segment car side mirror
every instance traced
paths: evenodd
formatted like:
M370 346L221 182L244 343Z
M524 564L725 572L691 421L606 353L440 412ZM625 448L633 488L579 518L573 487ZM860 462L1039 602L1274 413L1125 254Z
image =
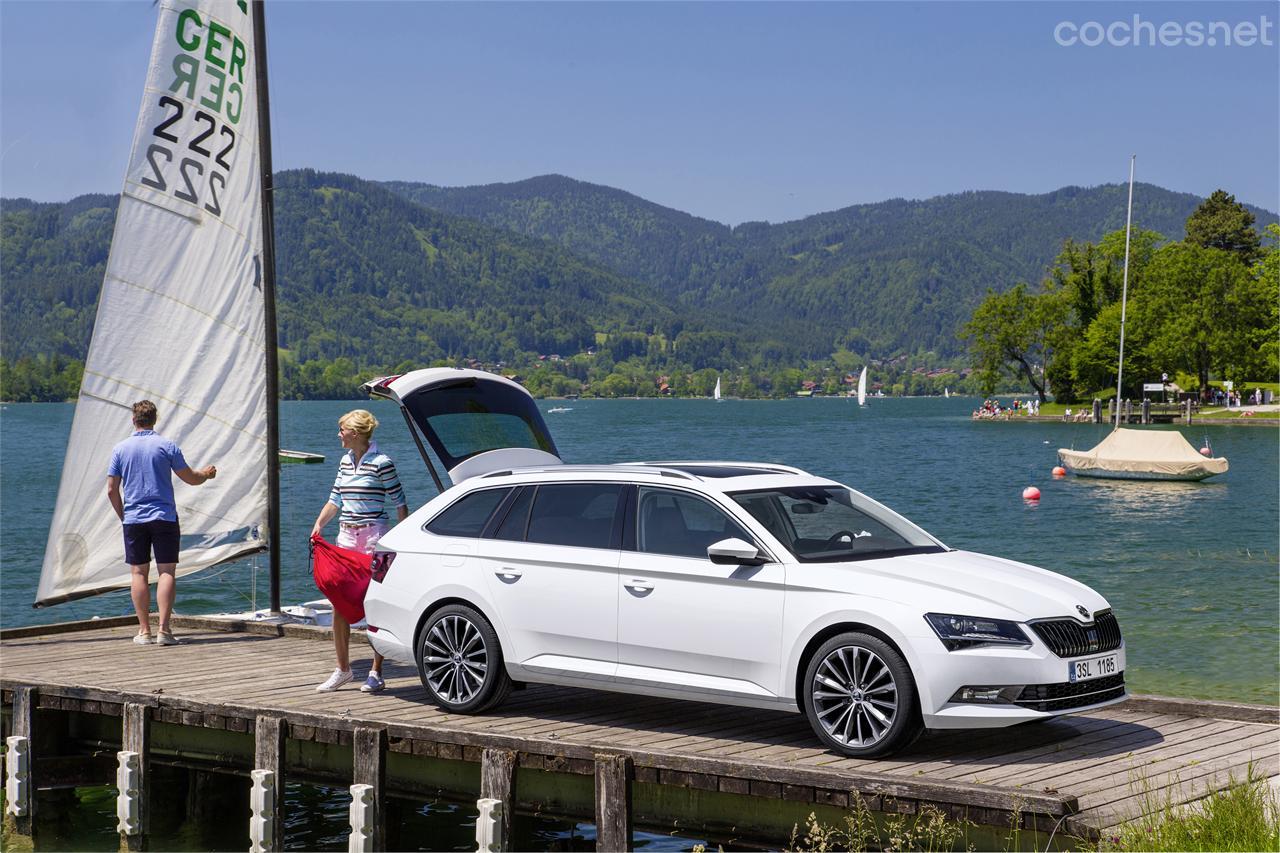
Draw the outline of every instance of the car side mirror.
M756 566L765 564L768 560L761 556L757 548L749 543L737 538L729 538L711 544L707 549L708 556L712 563L718 565L747 565Z

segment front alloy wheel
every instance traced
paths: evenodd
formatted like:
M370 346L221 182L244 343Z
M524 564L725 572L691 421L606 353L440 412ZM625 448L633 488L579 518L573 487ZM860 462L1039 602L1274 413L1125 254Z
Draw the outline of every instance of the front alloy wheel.
M472 608L462 605L449 605L434 613L422 630L418 644L418 664L420 677L432 700L445 710L461 713L477 713L498 704L505 699L511 688L496 635L489 623Z
M848 633L832 638L817 650L806 669L804 702L806 713L814 730L826 744L847 755L862 757L882 755L909 744L921 730L914 684L906 663L893 647L876 637L860 633Z

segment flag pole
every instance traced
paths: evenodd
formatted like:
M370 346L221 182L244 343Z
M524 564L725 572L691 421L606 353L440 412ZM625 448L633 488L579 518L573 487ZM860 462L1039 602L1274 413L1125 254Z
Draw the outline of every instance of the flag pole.
M1125 252L1123 274L1122 299L1122 311L1120 331L1119 356L1116 401L1116 417L1114 429L1118 429L1120 424L1122 403L1121 394L1122 381L1127 299L1127 285L1129 272L1130 244L1134 180L1134 171L1136 159L1136 154L1131 156L1129 183L1128 206L1126 224Z

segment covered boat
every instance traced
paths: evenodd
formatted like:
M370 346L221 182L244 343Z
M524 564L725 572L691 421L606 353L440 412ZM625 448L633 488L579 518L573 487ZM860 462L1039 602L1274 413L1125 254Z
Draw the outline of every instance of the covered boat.
M1069 471L1081 476L1125 479L1196 481L1228 471L1228 461L1224 458L1205 458L1178 431L1121 429L1113 431L1095 447L1087 451L1058 449L1061 464Z

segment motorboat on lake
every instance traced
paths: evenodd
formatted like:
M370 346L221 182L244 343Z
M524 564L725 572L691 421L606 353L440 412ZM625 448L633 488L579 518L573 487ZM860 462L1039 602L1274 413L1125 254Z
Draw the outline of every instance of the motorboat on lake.
M1194 481L1225 473L1229 469L1226 458L1209 458L1201 454L1178 431L1121 429L1113 431L1095 447L1087 451L1059 449L1058 454L1062 465L1069 471L1080 476L1120 479Z

